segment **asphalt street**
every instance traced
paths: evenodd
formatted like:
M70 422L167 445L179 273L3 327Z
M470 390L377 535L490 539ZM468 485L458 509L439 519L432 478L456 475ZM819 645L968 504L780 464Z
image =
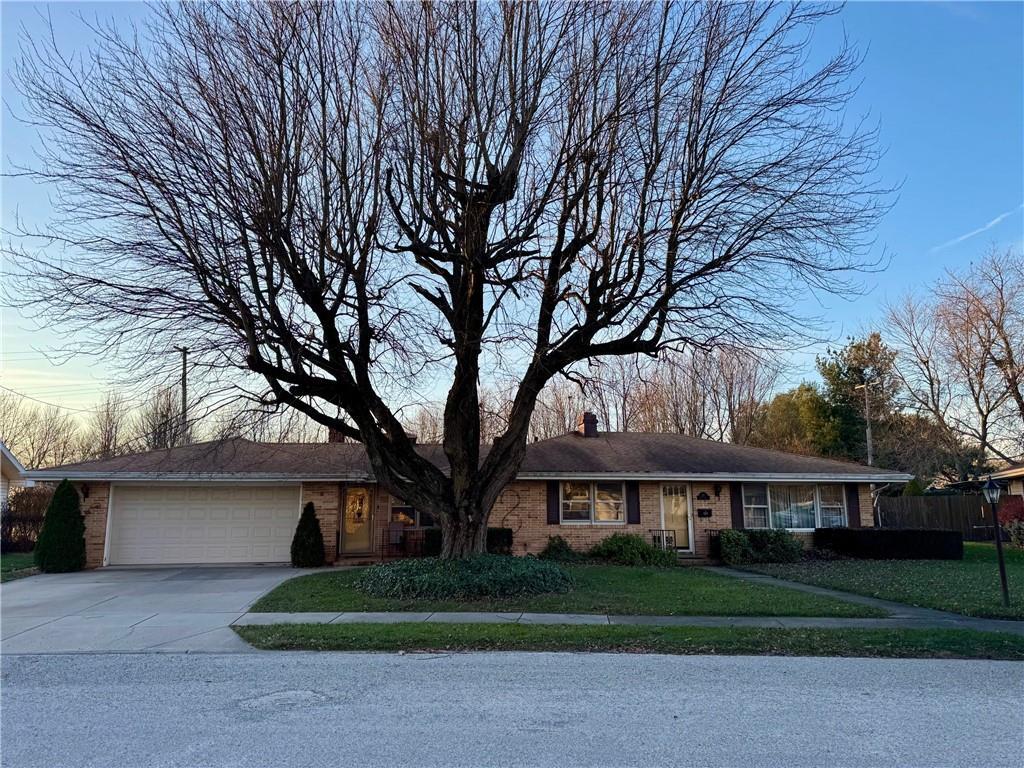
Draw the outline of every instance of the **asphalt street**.
M251 654L103 654L3 656L2 661L0 764L14 768L90 766L161 767L268 766L668 766L1021 766L1024 725L1024 664L1011 662L575 654L430 654L255 653Z

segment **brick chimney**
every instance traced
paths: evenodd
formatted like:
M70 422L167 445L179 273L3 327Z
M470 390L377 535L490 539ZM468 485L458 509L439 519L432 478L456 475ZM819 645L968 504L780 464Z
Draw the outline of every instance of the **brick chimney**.
M598 435L598 422L596 414L589 412L583 412L579 421L577 431L585 438L596 438Z
M346 442L345 434L334 428L328 428L327 443L341 443Z

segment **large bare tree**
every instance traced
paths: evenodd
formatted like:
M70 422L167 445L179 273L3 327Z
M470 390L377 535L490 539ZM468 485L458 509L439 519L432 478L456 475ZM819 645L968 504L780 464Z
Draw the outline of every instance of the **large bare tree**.
M933 418L946 438L949 450L957 457L961 476L978 469L976 457L1012 460L1024 451L1024 289L1024 256L1018 251L989 251L979 261L960 270L951 270L923 295L909 294L888 308L886 331L897 351L896 370L907 395L909 408Z
M770 344L803 328L791 307L807 290L849 292L884 199L874 179L875 133L844 120L856 56L845 47L819 65L810 65L810 32L832 10L794 5L723 3L351 3L188 3L158 6L151 24L135 35L101 28L99 46L82 60L64 55L44 40L28 41L17 74L35 122L49 141L36 177L55 186L67 215L47 233L52 250L22 248L27 300L67 330L87 328L104 354L158 356L183 343L203 375L255 373L264 402L287 405L365 445L380 484L440 519L447 558L482 552L489 508L520 465L537 396L553 377L576 364L608 356L651 355L681 344ZM410 390L442 393L445 470L420 457L399 416ZM496 438L482 451L481 384L499 375L516 381ZM40 255L64 248L63 260Z

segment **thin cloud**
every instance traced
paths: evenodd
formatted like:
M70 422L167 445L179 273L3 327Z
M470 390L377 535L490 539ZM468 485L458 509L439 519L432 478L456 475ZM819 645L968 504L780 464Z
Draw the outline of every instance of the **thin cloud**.
M1021 205L999 215L983 226L948 241L931 249L932 253L939 251L962 242L966 240L991 229L1010 216L1024 208L1024 202Z

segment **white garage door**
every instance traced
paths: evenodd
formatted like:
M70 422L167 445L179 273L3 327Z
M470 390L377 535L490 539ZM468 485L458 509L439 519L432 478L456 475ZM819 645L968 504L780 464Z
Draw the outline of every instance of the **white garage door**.
M286 562L290 560L290 546L298 519L300 498L298 487L229 486L212 485L194 486L114 486L110 533L109 564L116 565Z

